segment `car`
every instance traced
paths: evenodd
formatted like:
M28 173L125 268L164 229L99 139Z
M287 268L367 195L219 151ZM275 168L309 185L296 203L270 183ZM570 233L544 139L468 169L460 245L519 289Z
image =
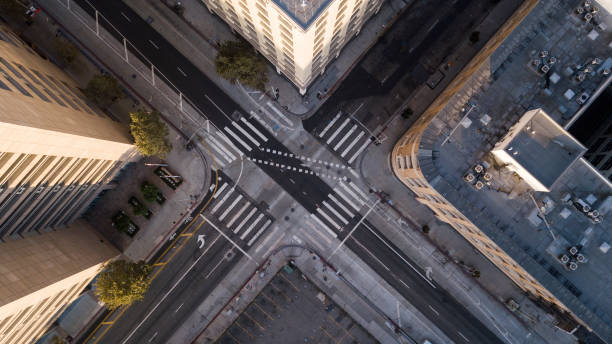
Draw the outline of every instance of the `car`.
M576 101L579 105L583 105L589 99L590 95L589 93L585 92L583 92L576 100Z

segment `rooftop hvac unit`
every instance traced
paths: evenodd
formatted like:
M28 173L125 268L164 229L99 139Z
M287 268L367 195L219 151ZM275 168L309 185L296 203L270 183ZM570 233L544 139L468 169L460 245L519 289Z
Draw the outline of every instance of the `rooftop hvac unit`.
M475 179L475 176L471 173L466 173L463 178L464 180L465 181L469 183L473 183Z
M578 267L578 264L575 262L570 262L567 266L570 271L576 271Z
M591 21L593 19L593 15L590 13L586 13L584 16L584 20L587 22Z
M592 64L597 65L601 64L602 60L601 58L597 57L593 59Z
M540 50L539 56L540 58L544 58L548 56L549 54L549 52L545 50L541 51Z
M563 254L559 256L559 260L564 264L567 264L570 260L570 259L567 255Z
M599 215L600 215L598 210L595 210L588 212L588 215L593 218L599 217Z
M572 255L576 255L578 252L578 248L575 246L571 246L568 250L568 252Z
M492 175L490 173L486 172L485 174L484 172L483 178L486 182L487 180L487 182L492 180Z
M557 58L553 56L551 56L548 60L548 64L551 65L555 64L557 62Z
M539 59L533 59L532 61L532 65L536 67L537 67L541 64L541 60Z
M582 254L578 253L576 256L576 260L580 263L585 263L586 261L586 257Z
M581 72L576 75L576 80L580 82L584 81L586 77L586 74L583 72Z
M475 172L480 174L481 173L484 171L484 167L480 164L477 164L474 166L474 170Z
M474 186L476 190L480 190L484 187L484 183L481 181L477 181L474 185Z
M605 76L609 75L611 71L609 68L605 68L604 70L603 68L602 74Z
M584 13L584 9L583 7L580 7L576 8L576 13L579 14L579 15Z
M548 64L544 64L540 69L542 73L547 73L550 69L550 68Z
M585 73L589 74L590 73L593 71L592 67L585 67L584 72Z

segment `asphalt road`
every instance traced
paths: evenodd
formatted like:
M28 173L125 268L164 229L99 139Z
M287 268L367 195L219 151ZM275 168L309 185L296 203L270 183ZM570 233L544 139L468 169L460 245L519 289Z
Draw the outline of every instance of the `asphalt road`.
M422 278L423 271L391 243L386 240L365 220L364 223L372 229L355 231L353 239L347 240L346 244L371 266L456 343L499 343L498 338L445 291ZM121 1L91 0L103 16L112 22L113 26L119 30L167 77L219 128L231 127L233 121L229 116L236 111L247 113L193 65L159 34ZM205 259L196 267L200 273L191 273L187 278L194 283L183 283L176 293L168 296L169 302L161 304L146 322L146 326L140 326L127 343L147 343L157 331L159 336L170 334L187 314L209 293L214 284L231 268L231 264L218 268L204 286L198 284L201 274L212 266L204 264L209 259ZM314 212L317 206L332 192L331 188L316 176L302 173L282 171L271 166L259 165L263 170L310 212ZM144 303L139 314L123 318L106 336L103 343L123 343L130 328L136 327L149 310ZM179 259L172 270L179 277L194 258L195 249L185 248L185 257ZM157 291L153 298L162 298L174 281L167 279L153 289ZM288 149L268 133L267 148L289 153ZM169 314L181 304L183 295L188 295L192 303L183 305L174 319ZM266 159L266 153L256 149L244 154L256 159ZM226 250L227 244L221 244L213 250L216 259ZM283 158L296 166L300 165L299 159ZM255 122L255 128L266 134L266 129ZM74 0L87 10L86 0ZM199 286L195 291L189 286ZM158 338L153 338L154 342L161 342ZM109 25L102 20L101 25Z

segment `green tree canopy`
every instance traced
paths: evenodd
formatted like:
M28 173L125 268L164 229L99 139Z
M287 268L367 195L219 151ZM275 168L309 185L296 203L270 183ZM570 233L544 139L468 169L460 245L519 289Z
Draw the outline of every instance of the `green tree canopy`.
M106 107L116 100L122 98L124 95L119 83L115 78L107 74L98 74L91 79L84 90L84 94L93 102L99 106Z
M239 41L228 41L222 42L215 60L215 68L217 73L225 79L229 80L233 85L236 81L253 88L263 90L267 81L267 68L265 59L260 55L256 51L248 42L243 40Z
M163 158L171 150L172 146L167 138L169 131L165 123L161 121L159 111L148 112L143 110L138 111L130 114L131 121L130 126L131 133L134 138L136 147L143 156L156 156Z
M141 190L143 197L146 201L151 202L156 201L159 190L156 185L153 184L145 181L141 186Z
M142 300L151 282L149 275L152 269L150 265L143 262L134 263L123 260L117 260L110 263L98 277L95 283L95 293L100 300L104 302L109 309L115 309L119 307L129 305L136 301Z
M79 50L73 43L62 37L56 38L54 43L56 52L61 62L67 65L73 62L79 54Z

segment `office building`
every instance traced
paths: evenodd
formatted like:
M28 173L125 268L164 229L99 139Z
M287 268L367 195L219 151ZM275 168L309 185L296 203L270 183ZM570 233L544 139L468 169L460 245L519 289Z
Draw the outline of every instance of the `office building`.
M39 56L6 27L0 24L0 241L6 241L64 226L80 216L90 203L135 153L127 128L112 120L86 100L73 81L53 64Z
M552 0L527 0L470 61L396 144L391 157L394 173L414 194L417 200L429 207L438 219L450 225L521 288L528 296L555 317L559 328L572 332L581 325L607 342L612 342L612 301L608 296L612 290L612 268L609 263L612 238L609 231L612 220L612 183L585 159L586 148L566 131L566 127L588 104L589 96L611 81L612 58L609 58L612 34L606 24L611 18L608 8L595 2L564 3Z
M299 90L302 95L306 93L308 87L334 58L338 56L347 42L358 33L365 22L380 9L383 0L222 0L203 0L208 9L222 18L231 28L239 33L276 67L277 71L289 79Z

